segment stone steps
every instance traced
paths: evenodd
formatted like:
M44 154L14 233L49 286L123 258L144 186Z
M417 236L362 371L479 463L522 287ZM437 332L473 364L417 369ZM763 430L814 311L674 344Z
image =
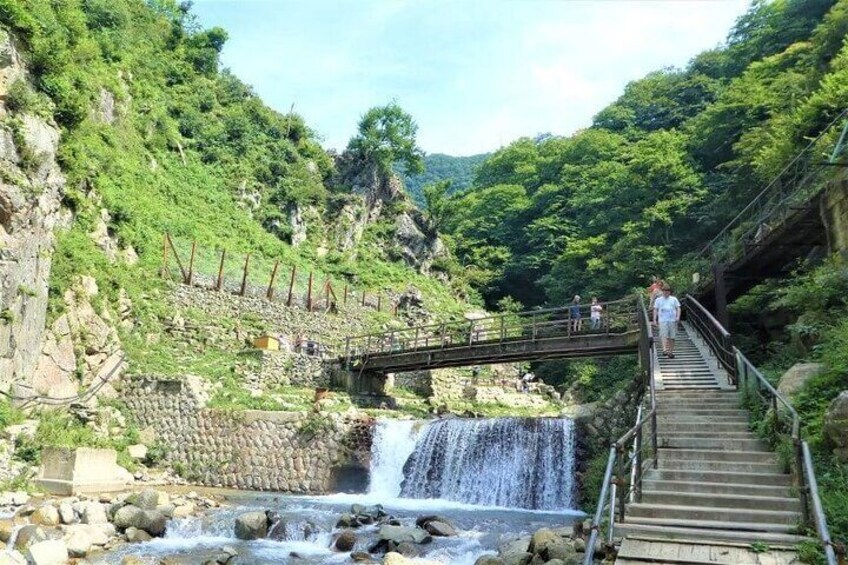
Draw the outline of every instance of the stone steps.
M764 524L773 525L782 529L768 531L793 531L797 529L801 519L801 512L770 510L761 510L742 508L730 508L687 506L641 503L632 503L627 506L626 515L630 516L632 521L646 523L643 519L676 520L723 523L725 527L736 528L738 523L747 524Z
M765 474L781 474L782 468L776 463L755 463L731 461L723 461L661 458L658 463L660 469L667 470L704 471L712 471L735 472Z
M792 489L788 486L752 484L725 482L720 482L653 479L644 478L642 486L643 492L654 491L667 491L681 493L695 493L701 495L728 495L762 497L790 497Z
M725 462L754 463L776 463L776 458L775 454L771 452L735 450L700 449L694 448L662 448L658 450L659 452L659 461L662 462L666 457L678 460L702 461Z
M676 422L672 420L664 419L664 425L659 429L658 433L666 432L670 434L682 434L707 430L715 430L717 434L734 433L751 433L747 422L712 422L707 428L701 422Z
M742 528L737 528L738 524L734 524L734 529L726 529L726 524L715 524L711 528L709 523L693 521L675 521L683 525L665 525L650 523L637 523L631 522L617 523L615 529L615 535L648 535L673 539L690 539L724 541L740 541L746 543L760 542L791 547L798 543L810 539L791 531L768 531L761 529L756 529L757 525L753 524L746 525ZM768 524L767 529L774 526Z
M800 513L801 509L800 499L785 497L759 496L731 494L724 492L718 493L684 492L648 489L643 486L641 503L664 505L725 508L739 509L784 511Z
M760 439L744 437L693 437L689 435L677 436L664 434L658 437L658 443L659 447L668 448L692 448L708 450L727 450L725 451L737 450L747 452L770 452L768 445Z
M700 469L659 469L650 469L645 475L645 480L666 480L736 485L754 485L791 487L791 477L787 474L771 472L745 472L733 469L728 471Z

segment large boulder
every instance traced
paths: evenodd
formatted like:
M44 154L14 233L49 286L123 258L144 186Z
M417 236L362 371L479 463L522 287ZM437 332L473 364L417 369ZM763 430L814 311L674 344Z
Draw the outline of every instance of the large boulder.
M262 539L266 537L268 532L268 518L266 512L260 511L255 511L242 514L236 518L234 530L235 535L238 539L250 541L251 540Z
M378 533L380 539L399 545L404 542L410 542L418 544L424 544L432 542L432 536L422 529L415 527L410 527L387 525L383 525L380 529Z
M785 372L780 378L777 389L779 393L786 397L791 397L802 389L809 379L821 373L825 370L825 366L820 363L796 363Z
M444 537L457 536L457 531L456 530L449 520L443 517L435 515L419 517L416 521L416 526L423 529L433 536Z
M104 505L98 502L88 502L82 507L81 518L81 522L85 524L105 524L109 522L107 514Z
M842 461L848 461L848 390L841 392L831 403L826 411L824 419L823 432L828 439L835 445L834 454Z
M63 540L45 540L34 544L29 547L26 554L28 562L32 565L64 565L68 562L69 556L68 548Z
M127 497L126 501L128 504L136 506L144 510L154 510L159 504L160 495L155 489L145 489Z
M119 529L125 529L131 527L140 528L140 525L143 519L144 510L134 505L126 505L121 507L114 513L113 524Z
M31 522L35 524L46 526L50 526L50 527L59 525L61 520L59 513L56 507L48 504L45 504L37 509L31 516Z
M573 556L576 552L571 544L562 537L552 530L547 528L542 528L532 535L529 551L539 556L546 561L556 559L560 559L564 560Z
M408 558L396 552L390 552L385 555L383 562L384 565L443 565L439 562L435 561L428 561Z
M505 562L500 558L496 556L490 555L485 555L480 557L475 561L474 565L505 565Z

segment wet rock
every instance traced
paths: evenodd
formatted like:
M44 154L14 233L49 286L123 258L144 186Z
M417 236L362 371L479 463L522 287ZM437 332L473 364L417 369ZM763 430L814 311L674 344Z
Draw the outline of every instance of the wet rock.
M528 565L533 559L533 554L526 552L512 552L501 555L501 559L505 565Z
M390 551L395 552L407 557L416 557L420 556L422 552L420 546L414 543L405 541L395 545L390 542Z
M268 526L268 532L266 538L277 541L283 541L288 539L287 522L280 517L276 512L266 511L266 519Z
M145 565L145 562L140 558L136 556L124 556L121 561L121 565Z
M163 513L156 510L145 510L142 515L142 520L140 524L140 528L155 537L160 537L164 535L167 525L167 520Z
M141 529L134 527L128 527L125 532L125 534L127 541L133 543L150 541L153 537L145 531Z
M4 518L6 519L0 519L0 542L8 543L13 533L17 526L12 519Z
M268 520L265 512L257 511L242 514L236 518L234 530L235 536L239 539L246 541L265 538L268 532Z
M480 557L475 561L474 565L505 565L505 562L500 558L496 556L489 555L485 555Z
M384 565L443 565L436 561L428 561L417 559L413 560L395 552L390 552L385 555L383 562Z
M426 516L418 518L415 524L434 536L443 537L457 536L457 532L453 525L445 518L438 516Z
M341 532L336 539L334 546L337 551L346 552L352 551L355 546L357 540L356 535L352 530L346 529Z
M180 505L175 507L172 514L173 518L184 518L193 515L197 510L195 504L191 502L187 502L186 504Z
M35 543L28 548L25 554L28 562L32 565L62 565L66 564L69 558L68 548L63 540L46 540Z
M359 563L373 564L377 563L367 552L363 552L359 551L360 552L352 552L350 556L352 561Z
M357 527L361 524L358 523L353 515L346 513L341 515L335 526L337 528L346 528Z
M113 522L116 527L120 529L125 529L131 527L139 528L143 518L144 511L139 507L132 505L126 505L121 507L114 513Z
M36 525L28 525L20 528L20 529L15 540L15 549L22 550L26 549L30 545L38 542L48 540L47 535L41 527Z
M405 542L410 542L418 544L424 544L432 542L432 536L425 531L419 528L386 525L381 527L378 533L379 539L398 544Z

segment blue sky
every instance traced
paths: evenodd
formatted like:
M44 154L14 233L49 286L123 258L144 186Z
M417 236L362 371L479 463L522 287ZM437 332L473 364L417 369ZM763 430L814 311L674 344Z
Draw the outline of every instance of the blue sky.
M204 27L223 26L231 36L223 52L223 64L255 89L267 104L284 113L293 105L329 148L343 149L355 131L358 120L367 109L395 99L419 123L418 144L427 152L467 155L495 150L517 138L547 132L566 135L591 124L592 116L620 95L625 84L661 67L685 65L697 52L720 45L735 20L748 8L749 0L582 1L552 0L382 0L195 0L194 11Z

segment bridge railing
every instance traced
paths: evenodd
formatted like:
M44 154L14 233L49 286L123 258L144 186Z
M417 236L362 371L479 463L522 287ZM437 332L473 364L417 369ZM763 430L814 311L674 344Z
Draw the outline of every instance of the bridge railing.
M804 525L815 529L824 550L828 565L836 565L835 545L831 539L818 492L817 483L808 445L801 437L801 421L796 411L789 401L778 392L740 350L732 344L732 336L694 297L686 295L683 304L687 319L704 339L721 364L732 376L733 382L741 392L744 400L753 413L765 422L764 430L773 445L786 439L791 442L794 458L790 469L801 499Z
M636 301L632 297L598 304L602 307L600 319L596 321L591 320L591 304L585 304L515 313L509 313L464 320L377 332L346 338L343 362L349 366L354 360L376 355L388 355L448 348L471 347L487 344L606 334L622 333L636 329Z
M593 565L596 546L606 519L607 545L612 547L616 522L625 522L626 505L628 501L640 502L642 494L642 480L646 471L657 466L657 438L656 375L659 365L651 327L651 323L643 297L639 297L638 321L642 332L640 340L640 360L646 375L648 386L647 406L640 407L636 419L636 424L610 447L600 495L597 502L584 557L584 565Z
M835 166L845 165L836 161L843 147L845 130L837 137L837 133L848 117L848 108L838 115L800 152L700 251L699 257L715 263L729 263L741 256L751 247L766 239L769 233L778 227L801 206L822 190L827 179L832 177Z

